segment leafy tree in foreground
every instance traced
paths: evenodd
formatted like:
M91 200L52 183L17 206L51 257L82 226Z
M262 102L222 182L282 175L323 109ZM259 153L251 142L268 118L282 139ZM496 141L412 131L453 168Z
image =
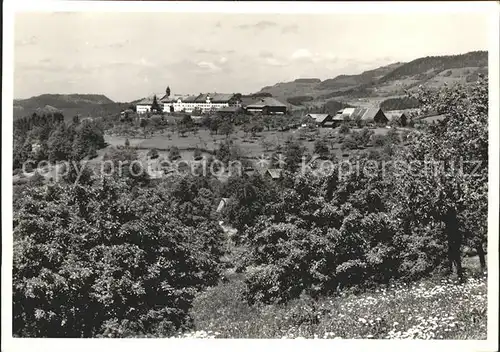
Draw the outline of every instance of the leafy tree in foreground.
M166 188L132 190L124 183L105 178L92 186L59 184L33 188L27 192L14 216L13 305L13 332L15 336L30 337L86 337L169 336L177 330L190 324L188 313L194 294L208 285L215 284L219 276L219 263L221 232L217 224L205 219L201 226L187 226L170 210L178 207Z
M437 92L422 90L415 95L427 110L433 109L447 115L445 122L439 125L428 128L426 132L416 132L408 137L410 144L408 150L398 154L398 160L403 163L412 164L412 168L406 168L397 178L397 191L400 196L403 225L407 229L415 225L425 226L437 221L443 223L449 268L455 267L459 278L463 275L461 260L461 247L466 242L476 247L483 267L485 264L483 246L487 240L488 156L488 79L482 79L471 87L460 86L446 87Z

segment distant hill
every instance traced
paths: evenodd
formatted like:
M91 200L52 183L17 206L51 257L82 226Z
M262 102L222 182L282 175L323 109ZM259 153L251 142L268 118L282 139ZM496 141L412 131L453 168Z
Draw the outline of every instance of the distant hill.
M321 83L321 80L317 78L300 78L293 81L296 83Z
M405 94L405 90L411 90L420 85L431 87L439 87L445 84L461 83L466 84L477 80L478 74L488 74L488 51L476 51L458 55L424 57L405 63L399 62L366 71L356 75L342 75L321 81L320 79L299 79L289 82L281 82L271 86L264 87L257 93L269 93L282 101L286 101L295 106L316 106L333 98L339 101L350 102L356 105L359 101L367 98L373 100L374 104L378 104L386 99L400 97Z
M320 89L344 89L351 88L357 86L374 82L383 77L387 74L400 67L405 64L400 62L380 67L372 70L366 71L358 75L340 75L332 79L328 79L323 81L318 87Z
M129 103L117 103L105 96L100 94L45 94L25 99L15 99L13 108L14 114L14 118L31 115L35 112L41 113L55 109L61 111L64 115L66 119L70 119L76 115L97 117L117 113L130 105Z
M460 55L439 56L419 58L408 63L402 65L384 75L380 80L382 82L420 75L428 75L437 74L447 69L451 69L469 67L488 67L488 55L487 51L476 51Z

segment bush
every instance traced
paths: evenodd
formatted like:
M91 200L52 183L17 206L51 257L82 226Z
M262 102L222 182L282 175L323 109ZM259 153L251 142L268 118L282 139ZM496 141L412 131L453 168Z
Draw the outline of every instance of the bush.
M382 147L386 145L389 141L388 137L383 135L374 135L372 138L372 142L375 147Z
M364 286L382 282L388 282L397 275L398 263L395 259L397 253L391 239L396 235L396 228L384 213L364 215L355 211L343 219L340 229L333 228L325 229L316 228L312 230L299 227L293 224L272 224L253 238L252 242L256 245L254 253L256 269L247 275L246 283L247 287L246 295L249 302L278 303L285 302L298 297L304 292L313 297L330 293L345 287Z
M151 158L149 159L155 159L159 157L159 153L157 149L156 148L152 148L152 149L148 151L147 156Z
M193 156L194 160L198 160L202 159L203 155L202 156L202 151L200 149L196 148L193 153Z
M329 150L327 142L323 139L320 139L316 141L314 145L314 149L313 153L316 154L317 154L322 158L328 158L329 156Z
M174 146L172 146L169 150L169 152L168 157L169 161L174 161L180 158L180 152L178 147Z
M89 155L87 155L89 159L93 159L97 157L98 155L96 150L94 146L91 146L89 149L88 154Z
M346 134L348 134L350 131L350 129L348 125L344 123L344 124L341 125L339 129L339 133Z
M195 293L207 286L215 284L220 274L219 263L222 235L217 223L206 220L202 225L190 226L181 222L171 209L182 209L186 203L179 203L164 189L138 189L133 192L124 184L105 179L94 187L59 185L32 189L24 198L14 216L13 303L13 335L21 337L120 337L143 336L168 337L179 329L191 325L188 312ZM45 203L50 211L40 211L39 202Z
M400 144L401 142L400 135L397 129L395 128L391 128L387 134L387 137L391 144Z
M359 147L358 142L353 136L347 136L342 143L341 149L344 150L351 150L356 149Z

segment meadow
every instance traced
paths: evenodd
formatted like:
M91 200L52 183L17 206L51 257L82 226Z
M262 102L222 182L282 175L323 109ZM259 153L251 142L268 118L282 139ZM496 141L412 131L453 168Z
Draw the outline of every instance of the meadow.
M283 338L356 339L486 339L487 309L487 276L479 268L476 257L464 261L470 276L464 283L460 283L449 277L427 279L409 284L399 282L360 293L344 292L335 297L323 297L315 301L307 296L303 296L284 305L258 305L250 306L244 302L241 296L244 284L242 280L243 274L232 273L228 275L230 281L208 289L196 297L191 311L196 329L179 335L184 338Z
M294 129L283 131L273 130L260 132L253 136L244 133L240 128L229 137L240 149L243 157L254 159L264 155L268 156L275 150L275 146L282 145L291 136L293 136L301 141L303 145L309 152L313 151L315 141L324 137L330 141L329 146L332 152L339 158L344 154L347 156L358 151L341 151L341 144L336 139L340 136L339 129L319 128L319 133L313 135L310 133L301 139L300 134L300 130ZM156 133L146 138L128 138L127 136L105 135L105 141L111 146L124 145L127 138L131 146L135 147L143 154L154 148L161 152L167 152L172 147L176 147L180 149L182 159L191 159L192 153L195 148L199 148L203 150L212 151L216 150L219 144L226 140L226 136L218 134L211 134L209 130L205 129L199 129L196 134L191 132L183 136L173 132ZM389 129L381 127L373 129L374 135L384 135L388 133ZM269 142L273 147L268 150L263 147L262 140ZM106 149L99 151L98 155L103 155ZM361 129L354 128L350 130L359 132Z

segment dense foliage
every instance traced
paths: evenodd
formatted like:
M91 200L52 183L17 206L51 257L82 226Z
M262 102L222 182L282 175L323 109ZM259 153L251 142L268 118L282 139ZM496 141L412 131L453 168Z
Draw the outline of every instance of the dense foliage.
M14 121L14 146L13 165L14 169L20 168L25 161L30 160L37 162L44 160L52 162L71 159L76 160L80 160L87 156L94 154L96 150L103 148L105 145L102 126L97 122L86 120L80 123L78 120L71 124L65 123L63 115L59 113L54 113L47 115L41 115L33 114L32 116L18 119Z
M400 98L391 98L387 99L380 103L380 108L385 111L392 110L401 110L417 108L420 106L419 101L415 98L404 97Z
M487 123L488 93L486 80L481 80L473 87L454 86L437 92L421 91L414 97L429 109L440 110L449 117L442 124L405 136L406 146L391 147L392 163L382 164L371 153L351 158L347 169L336 163L325 174L313 169L306 173L288 174L280 181L278 196L267 198L263 210L247 213L245 219L247 227L238 225L240 241L250 248L251 253L244 264L253 268L246 276L246 296L249 301L282 302L297 297L304 291L314 296L330 293L347 286L364 287L377 283L386 283L392 280L416 280L437 270L446 270L454 266L459 278L463 278L461 259L464 244L476 246L485 266L483 246L486 240L487 194ZM388 148L401 142L399 135L394 129L380 142ZM370 139L371 132L367 129L356 134L353 143L366 144ZM429 160L442 163L443 169L438 172L428 172L425 162ZM233 203L231 222L235 222L245 203ZM291 140L290 156L301 155L299 144ZM459 163L469 169L456 172L450 168ZM480 165L473 176L469 167L476 162Z
M222 244L221 231L217 224L208 218L213 201L211 191L186 180L167 186L131 190L126 183L106 178L88 185L71 185L63 184L28 188L14 214L13 329L15 336L32 337L119 337L144 335L168 336L178 329L189 325L188 311L196 291L217 282Z
M433 70L437 73L449 69L467 67L488 67L488 53L485 51L475 51L460 55L436 56L427 57L416 59L397 68L384 76L381 80L383 82L393 79L398 79L407 76L428 72L429 70Z
M304 102L312 101L315 98L311 96L294 96L296 97L291 97L287 98L287 102L293 105L303 105Z

